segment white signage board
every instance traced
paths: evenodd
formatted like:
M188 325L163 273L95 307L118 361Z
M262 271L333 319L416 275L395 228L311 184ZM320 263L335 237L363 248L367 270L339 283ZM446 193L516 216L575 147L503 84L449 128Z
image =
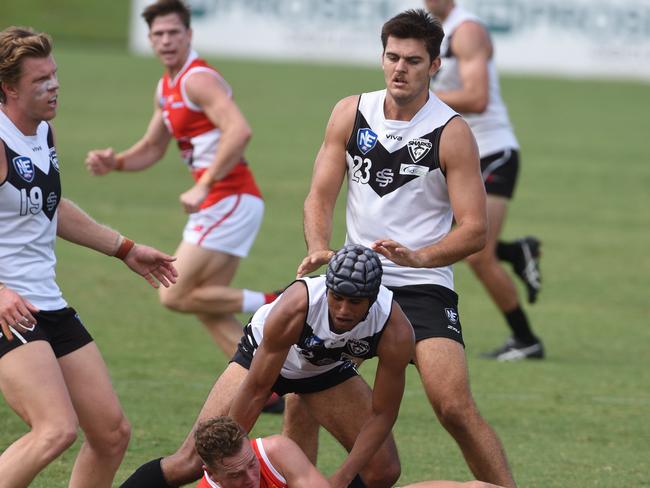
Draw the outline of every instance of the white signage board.
M482 18L490 29L495 43L497 66L503 71L580 76L619 77L650 79L650 0L461 0L460 4L465 5ZM187 0L193 11L194 46L200 53L231 57L377 65L381 53L380 30L386 20L404 9L421 7L423 2L416 0ZM140 16L142 10L152 0L132 0L131 33L131 49L139 53L150 53L147 37L147 26Z

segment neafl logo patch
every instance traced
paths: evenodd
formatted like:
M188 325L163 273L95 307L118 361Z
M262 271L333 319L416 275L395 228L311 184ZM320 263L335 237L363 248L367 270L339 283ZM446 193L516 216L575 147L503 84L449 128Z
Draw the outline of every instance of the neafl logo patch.
M13 158L12 162L15 169L22 179L28 182L32 182L35 175L35 171L34 166L30 158L23 156L20 156Z

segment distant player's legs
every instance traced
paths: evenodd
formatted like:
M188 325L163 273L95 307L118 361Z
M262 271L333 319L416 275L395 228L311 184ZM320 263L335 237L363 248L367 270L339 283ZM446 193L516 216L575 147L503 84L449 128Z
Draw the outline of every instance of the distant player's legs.
M320 392L308 394L300 394L302 399L317 422L330 432L349 453L352 448L363 425L371 415L372 403L372 390L360 376L355 376L340 384ZM391 433L360 474L364 484L369 488L387 488L392 487L399 477L401 468L397 451L392 434Z
M511 474L504 451L496 434L480 414L470 391L466 361L462 345L450 339L442 338L428 338L416 343L416 364L427 396L440 422L457 442L470 469L477 479L511 488L516 486Z
M160 298L163 305L175 311L196 314L210 332L214 340L227 357L231 357L242 334L242 324L234 317L233 312L241 310L242 291L228 286L232 280L239 264L240 258L221 252L208 250L183 241L176 251L177 260L175 264L179 274L177 282L170 287L160 289Z
M512 332L512 336L517 343L524 347L539 345L539 341L532 332L527 316L521 307L515 285L511 277L501 264L496 255L497 242L507 213L508 199L504 197L495 195L487 195L488 231L486 243L484 249L468 257L467 261L475 274L484 286L492 299L502 313ZM496 359L508 359L504 355L495 354ZM510 359L522 359L525 355L521 357L511 357ZM530 357L539 357L536 353Z
M0 456L0 485L6 488L26 487L43 468L58 456L76 440L77 419L59 365L49 344L44 341L35 341L16 348L0 358L0 388L8 404L30 427L30 431L11 444Z
M107 368L94 341L64 356L60 357L59 361L73 405L78 417L80 426L84 432L84 440L74 465L69 486L70 488L111 487L116 472L127 448L130 436L130 426L125 416L112 386Z
M120 488L163 488L179 486L198 480L202 475L202 463L195 450L194 443L194 430L197 423L207 418L227 414L236 392L248 371L237 363L230 363L226 369L213 386L202 408L193 427L180 447L174 454L163 458L150 461L139 468L122 484Z

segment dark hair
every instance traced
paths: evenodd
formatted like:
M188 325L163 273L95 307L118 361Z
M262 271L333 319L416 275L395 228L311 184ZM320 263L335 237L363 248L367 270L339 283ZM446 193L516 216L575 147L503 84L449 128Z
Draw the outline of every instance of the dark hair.
M440 45L444 36L444 32L440 21L422 9L409 9L395 16L389 20L383 25L381 35L382 44L385 51L389 35L401 39L418 39L424 41L427 50L430 56L432 61L440 55Z
M29 28L11 26L0 32L0 104L6 102L6 97L1 87L1 85L7 83L12 84L17 82L22 74L21 69L23 60L29 57L44 58L50 55L52 50L52 40L46 33L38 33Z
M176 13L186 28L190 28L191 11L187 5L181 0L159 0L154 3L146 7L142 12L142 16L150 29L153 22L156 17Z
M230 417L226 416L213 417L199 423L194 434L195 444L196 451L205 464L212 469L218 469L224 458L237 454L241 449L244 442L248 439L246 433L242 427Z

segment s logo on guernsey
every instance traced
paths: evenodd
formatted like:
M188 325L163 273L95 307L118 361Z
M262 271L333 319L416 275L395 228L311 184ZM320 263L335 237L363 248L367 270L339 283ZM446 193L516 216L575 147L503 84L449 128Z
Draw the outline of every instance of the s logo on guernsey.
M16 171L22 179L28 182L32 182L35 175L35 171L33 163L29 157L21 156L16 156L12 161L14 167Z
M429 140L421 138L415 138L417 139L410 140L407 145L409 153L414 163L418 163L422 159L428 154L432 147L432 144Z
M357 140L357 145L359 149L364 155L368 153L376 144L378 138L377 134L368 128L358 129Z

